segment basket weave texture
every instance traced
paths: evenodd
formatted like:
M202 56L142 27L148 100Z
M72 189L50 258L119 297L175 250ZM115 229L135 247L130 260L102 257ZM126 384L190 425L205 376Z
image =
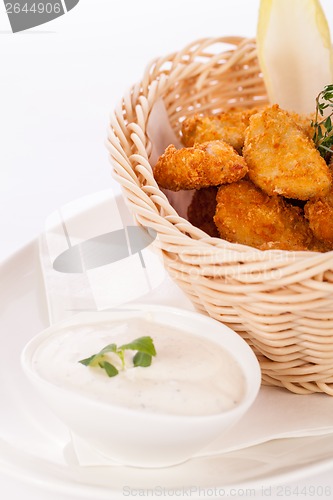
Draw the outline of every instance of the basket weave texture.
M180 51L154 61L146 70L141 81L130 89L111 116L108 144L115 177L120 184L138 223L157 232L156 243L162 251L166 269L190 298L198 310L228 325L239 333L251 346L259 359L264 384L283 387L298 394L321 392L333 395L333 252L326 253L274 251L261 251L208 236L179 215L155 182L150 161L152 146L147 133L147 124L152 108L158 99L163 99L173 130L180 136L181 120L195 113L215 113L234 107L253 107L267 103L267 97L257 58L255 41L238 37L199 40Z

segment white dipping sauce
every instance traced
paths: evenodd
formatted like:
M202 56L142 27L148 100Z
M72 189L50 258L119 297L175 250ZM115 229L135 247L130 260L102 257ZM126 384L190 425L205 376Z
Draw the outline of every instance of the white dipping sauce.
M146 314L143 318L117 322L66 328L41 343L34 354L33 362L36 370L43 378L53 383L103 402L151 412L181 415L208 415L223 412L234 407L241 401L245 391L245 379L240 366L228 352L213 342L199 338L182 330L149 321L150 315ZM142 336L151 336L157 352L150 367L133 367L132 361L135 351L125 351L126 369L110 379L103 369L85 366L78 362L98 352L110 343L115 343L119 346ZM111 352L109 361L120 369L119 358Z

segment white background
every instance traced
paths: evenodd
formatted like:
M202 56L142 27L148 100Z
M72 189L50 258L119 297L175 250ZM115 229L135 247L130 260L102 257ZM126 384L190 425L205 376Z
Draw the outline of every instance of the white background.
M172 52L199 38L232 35L255 36L259 0L81 0L77 7L64 16L27 32L12 34L3 3L0 3L0 227L0 261L42 232L46 216L62 205L81 196L114 186L106 150L104 146L109 111L113 109L127 88L140 78L147 63L157 56ZM311 485L333 485L332 473L302 480L292 486ZM333 32L333 6L331 0L321 0ZM3 497L12 500L9 492ZM303 498L294 494L288 498Z
M180 49L197 38L239 34L247 36L255 36L259 0L80 0L79 4L66 15L27 32L12 34L2 1L0 5L0 126L1 133L0 154L0 260L42 231L46 216L63 204L83 195L109 187L112 182L107 154L104 144L109 111L113 109L129 86L141 78L144 69L151 59Z

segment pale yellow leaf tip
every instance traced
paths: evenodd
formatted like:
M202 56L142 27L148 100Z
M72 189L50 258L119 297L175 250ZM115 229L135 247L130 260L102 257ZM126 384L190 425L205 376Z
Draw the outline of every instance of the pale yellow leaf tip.
M318 0L261 0L259 12L257 31L257 39L258 57L268 94L271 103L277 103L283 108L298 112L305 113L314 111L315 105L315 98L325 85L333 83L333 56L329 26L325 15Z

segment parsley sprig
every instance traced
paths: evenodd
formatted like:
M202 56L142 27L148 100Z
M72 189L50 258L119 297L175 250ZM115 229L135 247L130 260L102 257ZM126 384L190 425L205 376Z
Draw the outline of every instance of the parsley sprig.
M105 370L106 373L110 378L115 376L120 372L110 361L109 353L113 353L117 355L121 362L121 369L125 370L125 351L128 350L137 351L133 358L133 363L134 367L147 367L151 365L153 356L156 356L155 346L151 337L146 336L138 338L127 344L122 345L118 347L117 345L113 343L106 346L99 352L85 359L79 361L82 365L93 367L99 367Z
M332 121L333 109L329 115L324 117L324 111L328 108L333 108L333 83L324 87L323 91L319 93L316 99L316 113L315 120L311 122L312 127L314 127L314 131L313 140L322 157L328 160L328 153L332 155L333 137L333 130Z

